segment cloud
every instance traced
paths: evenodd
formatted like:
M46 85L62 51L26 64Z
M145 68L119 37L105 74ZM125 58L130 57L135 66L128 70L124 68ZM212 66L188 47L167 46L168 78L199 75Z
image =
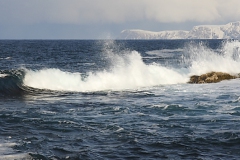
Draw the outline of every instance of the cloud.
M240 12L239 8L240 2L239 0L227 0L229 1L223 0L170 0L166 1L160 0L148 0L150 1L145 1L146 9L146 14L148 19L153 19L159 22L165 22L169 23L176 22L184 22L188 21L203 22L210 22L223 21L223 22L235 20L239 20Z
M214 0L209 1L205 0L198 1L188 0L180 0L182 1L176 0L172 0L167 3L160 1L155 0L155 5L150 4L148 5L146 15L147 13L148 18L153 18L157 21L162 22L174 22L195 21L200 21L198 22L207 21L212 21L218 19L219 15L216 9L216 4Z
M237 7L240 6L240 0L166 0L115 0L117 1L111 0L40 0L36 1L30 0L0 0L0 23L17 23L24 24L47 23L81 24L112 23L124 23L138 21L151 20L162 23L168 23L192 21L198 22L231 21L237 20L240 15L240 11Z
M0 39L17 38L21 39L28 38L32 39L39 38L43 39L46 38L52 39L57 38L77 38L104 38L103 34L112 33L113 37L118 35L121 30L125 29L134 28L157 31L167 29L190 29L192 26L202 24L225 24L232 21L239 21L240 13L239 7L240 5L240 0L156 0L0 0Z

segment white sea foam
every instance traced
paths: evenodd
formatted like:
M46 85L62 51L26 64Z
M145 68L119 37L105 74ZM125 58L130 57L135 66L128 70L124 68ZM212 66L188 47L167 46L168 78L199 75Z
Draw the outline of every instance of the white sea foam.
M20 153L20 154L5 155L0 155L1 158L0 159L3 160L32 160L31 156L27 155L29 154Z
M91 91L114 90L118 90L135 89L143 87L171 84L186 83L191 75L197 75L212 71L220 71L235 74L240 73L240 51L237 50L240 46L240 42L235 41L233 42L226 42L223 46L220 51L213 50L208 48L203 45L191 45L183 50L184 53L182 62L187 64L188 68L177 68L162 66L159 64L145 64L142 59L141 55L136 51L127 51L123 54L116 54L111 50L107 50L107 60L113 62L109 69L96 72L89 72L84 75L77 73L66 72L56 68L44 69L35 71L31 70L26 70L26 75L23 83L28 86L41 89L45 89L61 91L69 91L86 92Z
M240 46L240 42L236 41L231 41L233 42L228 42L224 43L220 51L220 53L215 51L215 50L210 49L203 45L190 46L187 50L188 57L189 69L189 75L197 74L198 75L213 71L226 72L232 74L236 74L240 73L240 52L239 48Z
M11 57L7 57L5 58L0 58L1 59L7 59L5 60L11 59Z
M113 90L134 89L141 87L145 87L164 84L168 84L183 83L187 81L187 77L179 73L176 70L164 67L156 64L146 65L142 60L142 58L138 52L133 51L127 55L122 56L116 55L112 55L115 63L110 71L104 70L96 73L90 72L86 75L88 75L85 79L80 73L75 73L65 72L58 69L44 69L37 71L28 70L24 80L25 85L36 88L45 89L65 91L79 91L83 92L88 91Z
M14 152L13 147L17 145L16 143L0 143L0 159L2 160L6 160L21 159L30 159L30 156L26 153L15 153L15 150Z
M8 76L7 74L0 74L0 78L3 77L1 78Z
M12 152L12 148L10 148L16 145L16 143L0 143L0 154L7 153L8 152Z

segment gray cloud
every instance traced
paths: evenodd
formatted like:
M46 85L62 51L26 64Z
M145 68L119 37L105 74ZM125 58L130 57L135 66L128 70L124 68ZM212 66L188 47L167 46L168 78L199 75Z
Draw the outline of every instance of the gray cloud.
M240 5L240 0L167 0L123 0L119 1L107 0L45 0L38 1L28 0L0 0L0 17L1 23L37 23L41 22L58 23L70 23L74 24L93 23L123 23L131 21L136 21L149 19L161 22L179 22L192 21L203 22L216 21L237 20L240 15L240 12L238 8Z
M163 0L20 0L0 0L0 26L25 26L50 25L52 28L54 25L66 25L94 26L98 25L105 26L110 25L110 27L117 26L128 27L130 24L135 28L147 25L143 23L149 22L149 26L159 23L159 27L162 24L180 24L184 27L183 23L199 23L216 24L222 23L222 24L233 21L238 21L240 16L240 12L239 8L240 4L240 0ZM133 26L134 22L138 26ZM147 29L146 27L141 29Z

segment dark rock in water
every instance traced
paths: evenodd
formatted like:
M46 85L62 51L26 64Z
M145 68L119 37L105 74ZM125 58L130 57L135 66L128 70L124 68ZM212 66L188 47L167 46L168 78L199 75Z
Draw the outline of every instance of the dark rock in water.
M204 83L215 83L219 82L223 80L228 80L238 78L237 76L234 76L227 73L219 72L212 72L204 74L203 74L199 76L195 75L194 75L190 77L190 81L187 83L199 83L197 84Z

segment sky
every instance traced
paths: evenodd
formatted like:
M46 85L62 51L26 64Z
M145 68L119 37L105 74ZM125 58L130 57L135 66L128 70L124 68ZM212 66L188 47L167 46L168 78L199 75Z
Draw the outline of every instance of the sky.
M113 39L117 38L122 30L129 29L139 29L152 31L175 30L189 30L196 25L218 25L236 21L240 21L240 0L0 0L0 39Z

